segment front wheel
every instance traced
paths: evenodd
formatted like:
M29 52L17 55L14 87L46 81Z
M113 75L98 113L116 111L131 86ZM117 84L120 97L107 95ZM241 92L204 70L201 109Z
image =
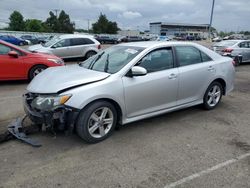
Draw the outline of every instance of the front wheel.
M89 53L88 51L85 57L87 58L85 59L87 59L91 57L97 53L93 51L89 51Z
M29 72L29 76L28 74L29 80L31 80L36 76L47 68L45 65L38 65L34 66Z
M219 103L221 99L223 91L222 86L219 82L214 82L212 83L211 83L207 90L206 91L206 92L203 99L203 105L205 109L210 110L215 108Z
M76 129L79 136L88 143L96 143L101 141L109 137L112 133L116 125L117 121L117 113L115 108L111 103L104 101L98 101L89 105L84 109L80 112L78 119L76 123Z

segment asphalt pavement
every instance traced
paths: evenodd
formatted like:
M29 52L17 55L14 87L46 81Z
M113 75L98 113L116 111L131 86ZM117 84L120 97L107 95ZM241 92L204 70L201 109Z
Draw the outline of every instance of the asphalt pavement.
M132 187L143 188L168 188L172 187L185 188L199 188L203 187L212 188L224 187L229 188L250 188L250 182L250 73L250 63L236 68L236 75L235 90L227 96L223 97L220 105L212 111L206 111L198 106L129 124L116 131L110 138L100 143L92 145L86 144L76 135L66 136L60 133L55 137L48 133L38 133L31 136L44 144L39 148L35 148L15 140L0 144L0 187L28 187L59 187L112 188L123 187L128 188ZM0 82L0 132L5 130L8 123L14 118L23 115L21 96L27 85L27 81Z

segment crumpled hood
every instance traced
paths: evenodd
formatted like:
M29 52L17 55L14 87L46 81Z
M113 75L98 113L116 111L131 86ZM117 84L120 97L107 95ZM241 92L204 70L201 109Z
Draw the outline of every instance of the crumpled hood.
M108 77L110 74L102 72L95 71L83 68L78 65L73 65L69 66L53 67L47 69L35 77L32 81L28 86L27 89L29 92L36 93L44 94L57 93L62 90L63 90L81 85L87 84L93 82L99 81L104 79Z

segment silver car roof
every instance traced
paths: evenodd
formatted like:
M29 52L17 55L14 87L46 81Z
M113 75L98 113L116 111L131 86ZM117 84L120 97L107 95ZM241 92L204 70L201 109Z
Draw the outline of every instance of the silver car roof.
M94 37L91 35L77 34L62 34L64 35L60 35L61 40L62 39L71 38L89 38L93 39Z
M141 47L147 49L151 49L163 47L170 46L193 46L199 49L204 52L208 55L213 59L220 59L222 56L207 48L199 44L192 42L174 41L147 41L145 42L139 42L123 43L118 45L121 46L126 46L137 47Z

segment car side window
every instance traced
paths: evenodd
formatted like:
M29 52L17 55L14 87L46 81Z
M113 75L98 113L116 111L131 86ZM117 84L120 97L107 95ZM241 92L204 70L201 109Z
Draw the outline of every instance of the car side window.
M94 43L91 39L85 38L84 37L85 44L94 44Z
M172 48L163 48L165 49L161 49L155 50L151 52L142 58L142 60L136 65L138 65L146 69L148 73L153 72L159 71L167 69L173 68L174 64L173 57Z
M64 39L60 41L53 45L53 48L57 48L70 46L70 39Z
M241 42L239 45L240 48L249 48L249 46L247 42Z
M88 44L92 44L95 43L91 40L87 38L74 38L72 39L71 40L72 46L84 45Z
M0 55L5 55L9 53L10 50L11 52L11 48L9 48L9 47L2 44L0 44Z
M200 63L202 62L201 55L200 51L194 47L190 46L177 46L175 47L178 60L180 66L185 66Z
M85 41L84 38L74 38L72 39L71 40L71 44L72 42L71 46L85 45Z
M200 51L202 59L202 62L205 62L212 61L212 60L208 55L201 51Z

